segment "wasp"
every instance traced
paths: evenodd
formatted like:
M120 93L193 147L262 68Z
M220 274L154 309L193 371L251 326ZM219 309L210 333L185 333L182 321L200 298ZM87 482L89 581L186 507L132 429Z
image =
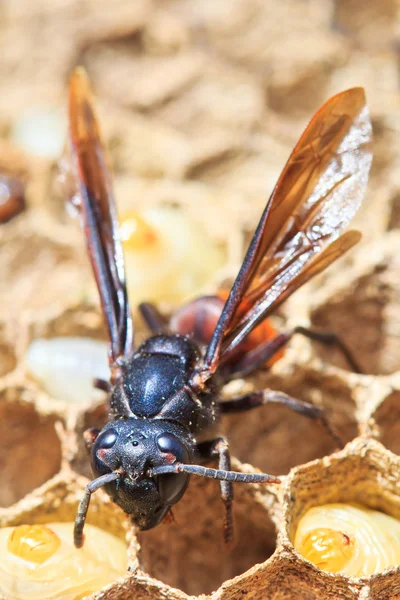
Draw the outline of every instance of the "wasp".
M185 493L191 475L218 480L225 510L224 537L229 544L233 536L232 504L234 483L279 483L279 478L263 473L232 472L227 438L213 436L221 414L249 410L262 405L280 403L309 418L323 419L320 408L273 390L263 390L221 402L219 393L226 382L249 374L274 359L296 332L329 343L338 343L355 368L350 352L337 337L299 327L264 338L253 334L274 310L296 290L343 255L359 241L361 234L357 231L342 232L356 212L364 196L371 162L372 130L363 88L354 88L335 95L320 108L298 141L267 203L234 283L228 294L195 300L175 314L168 325L153 304L144 303L139 308L153 335L136 348L124 268L124 260L110 172L87 76L83 68L77 68L71 76L69 94L69 139L78 208L109 339L110 382L97 382L109 395L110 419L102 430L90 429L84 433L95 479L88 484L76 516L74 538L76 547L82 547L84 526L92 493L102 487L140 530L148 530L158 525ZM217 457L218 469L196 464Z

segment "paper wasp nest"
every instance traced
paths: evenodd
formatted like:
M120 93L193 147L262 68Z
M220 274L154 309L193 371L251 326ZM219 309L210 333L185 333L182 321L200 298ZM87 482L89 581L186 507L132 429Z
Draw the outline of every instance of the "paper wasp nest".
M276 317L277 325L309 324L341 334L356 354L366 375L351 374L334 350L296 338L271 373L229 386L226 395L265 386L278 389L322 407L344 444L339 450L323 427L277 406L225 418L221 426L231 442L235 470L256 468L282 476L282 486L235 486L236 548L225 551L221 533L223 513L217 482L193 480L183 500L174 509L175 521L139 535L130 526L129 521L101 490L94 495L87 521L126 542L129 570L126 575L90 598L121 600L184 599L194 595L216 599L321 600L393 600L400 595L400 567L360 579L323 571L301 557L292 544L301 517L310 507L341 502L364 505L400 519L400 168L399 115L397 2L309 0L270 1L133 0L17 3L6 0L1 12L2 57L0 63L0 172L18 177L26 184L27 211L0 227L1 251L0 342L1 526L72 521L89 473L81 431L103 423L107 415L102 399L83 397L81 402L70 404L48 394L27 374L26 353L32 339L79 336L106 339L80 230L65 212L51 149L63 146L59 139L50 139L48 152L42 152L49 132L44 132L36 151L37 121L34 111L56 113L65 104L67 75L76 63L85 64L99 99L99 110L119 186L118 199L121 211L166 205L177 207L224 249L227 263L199 293L212 291L235 275L251 232L290 151L313 112L334 92L357 85L365 86L375 132L375 158L368 195L354 224L364 232L364 241L341 262L290 298ZM63 122L54 127L54 136L63 135ZM138 341L146 331L137 323Z

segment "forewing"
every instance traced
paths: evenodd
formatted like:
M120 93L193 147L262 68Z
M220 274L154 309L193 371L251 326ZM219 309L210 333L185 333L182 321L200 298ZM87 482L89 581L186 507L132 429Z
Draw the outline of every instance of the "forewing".
M372 157L371 148L372 130L364 93L361 88L353 88L333 97L317 112L294 149L268 202L216 328L205 358L205 369L214 373L222 354L240 341L285 298L298 288L292 281L302 281L298 278L315 256L340 235L359 207L365 193ZM240 307L244 305L250 308L245 312Z
M78 207L81 217L90 258L100 296L101 303L110 338L109 355L111 365L115 365L119 358L132 352L133 348L133 335L132 322L126 287L123 253L119 233L118 221L110 174L107 163L106 153L102 141L99 127L94 108L90 87L85 71L79 68L74 71L70 81L69 106L69 127L73 166L78 196Z

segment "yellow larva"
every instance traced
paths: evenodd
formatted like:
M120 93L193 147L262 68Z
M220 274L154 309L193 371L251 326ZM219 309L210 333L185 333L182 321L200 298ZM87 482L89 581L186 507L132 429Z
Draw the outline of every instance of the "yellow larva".
M125 256L128 290L132 305L135 305L142 301L162 301L178 303L189 296L198 293L205 284L210 281L214 273L224 265L226 252L211 240L207 233L194 223L181 210L168 206L159 206L155 208L149 208L140 213L132 212L124 215L121 221L121 233Z
M92 525L86 525L84 548L77 550L73 544L73 523L50 523L45 525L23 525L0 529L0 594L10 600L77 600L96 591L124 575L127 568L127 554L125 544L118 538Z
M384 513L357 505L337 504L324 505L312 508L304 514L300 521L295 536L294 543L295 549L308 560L325 571L336 572L358 577L365 576L380 572L389 567L400 564L400 521Z

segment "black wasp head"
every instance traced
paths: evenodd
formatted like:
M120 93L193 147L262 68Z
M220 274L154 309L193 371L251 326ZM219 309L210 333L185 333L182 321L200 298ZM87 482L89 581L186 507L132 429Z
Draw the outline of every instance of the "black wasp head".
M91 462L93 472L96 477L117 471L123 473L121 478L104 486L111 497L124 511L132 516L132 521L142 530L151 529L160 523L172 505L179 501L187 487L189 476L183 473L151 476L151 468L178 463L191 464L193 443L183 428L169 422L155 419L149 420L128 418L115 421L106 425L97 437L92 447Z

